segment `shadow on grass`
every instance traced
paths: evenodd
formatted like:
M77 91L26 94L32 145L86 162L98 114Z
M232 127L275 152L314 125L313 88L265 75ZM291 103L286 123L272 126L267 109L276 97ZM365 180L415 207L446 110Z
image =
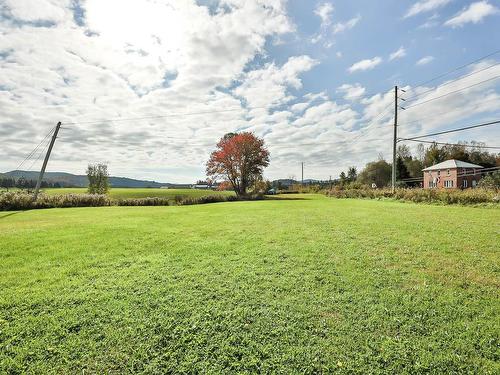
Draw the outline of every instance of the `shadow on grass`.
M21 213L22 212L24 211L16 211L14 212L8 212L0 213L0 219L4 219L10 216Z
M302 197L293 196L281 195L266 195L264 199L265 200L307 200L312 198Z

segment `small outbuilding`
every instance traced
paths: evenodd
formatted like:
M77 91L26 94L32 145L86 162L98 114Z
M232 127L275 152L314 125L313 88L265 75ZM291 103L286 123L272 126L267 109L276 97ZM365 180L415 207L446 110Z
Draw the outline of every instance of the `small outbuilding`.
M484 168L482 166L461 161L459 160L451 159L423 169L424 177L424 188L428 189L435 188L475 188L481 176L479 170Z

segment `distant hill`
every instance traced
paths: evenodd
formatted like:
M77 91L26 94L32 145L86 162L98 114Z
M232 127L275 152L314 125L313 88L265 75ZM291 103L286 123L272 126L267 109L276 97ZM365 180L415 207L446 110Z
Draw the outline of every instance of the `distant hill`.
M149 187L153 188L166 187L185 187L189 184L178 184L162 183L154 181L132 179L123 177L116 177L110 176L109 180L111 187L136 188L145 188ZM48 182L57 183L64 187L86 187L88 184L88 180L86 175L78 175L62 172L46 172L44 175L44 180ZM12 177L16 179L23 177L29 180L35 180L38 178L39 172L33 171L26 171L17 170L3 173L4 176Z

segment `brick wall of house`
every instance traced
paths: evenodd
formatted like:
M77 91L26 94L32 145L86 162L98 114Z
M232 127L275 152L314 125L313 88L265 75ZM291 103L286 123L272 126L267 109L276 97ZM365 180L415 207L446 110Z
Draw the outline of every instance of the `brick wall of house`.
M445 169L429 171L424 171L424 188L436 188L440 189L445 188L461 188L463 185L463 181L466 180L467 184L466 188L470 188L474 186L473 181L478 182L481 175L471 175L474 173L474 169L455 168L451 168L449 169ZM452 181L452 187L446 187L445 181ZM432 185L432 186L428 183L436 181L436 186ZM467 176L459 176L464 174L467 174Z
M466 168L462 169L458 169L458 175L459 176L457 181L458 185L456 186L460 187L469 188L475 187L475 186L479 181L482 175L478 174L474 174L475 170L471 168L465 169ZM467 183L465 187L463 184L464 184L464 180L468 182ZM461 176L461 175L465 175L466 176Z

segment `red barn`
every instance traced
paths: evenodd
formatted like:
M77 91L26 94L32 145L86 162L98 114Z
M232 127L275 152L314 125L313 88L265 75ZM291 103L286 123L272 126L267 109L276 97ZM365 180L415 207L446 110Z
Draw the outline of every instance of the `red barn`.
M483 168L482 166L469 163L458 160L451 159L423 169L424 175L424 188L474 188L477 184L481 176L478 171Z

